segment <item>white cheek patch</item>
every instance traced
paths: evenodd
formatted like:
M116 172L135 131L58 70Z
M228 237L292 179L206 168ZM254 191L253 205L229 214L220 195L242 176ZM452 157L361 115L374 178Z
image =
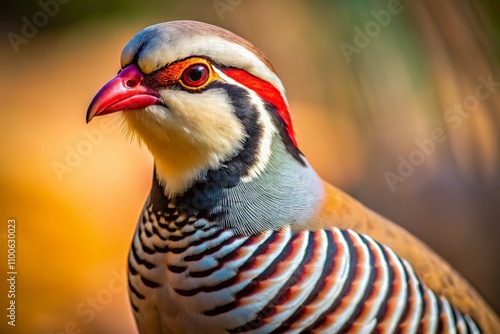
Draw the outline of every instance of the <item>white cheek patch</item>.
M130 133L138 138L147 146L154 156L157 176L161 184L165 186L166 193L172 195L183 191L202 177L207 170L220 168L221 163L235 156L242 148L246 134L240 121L235 115L225 90L221 89L208 90L202 93L191 93L180 90L165 90L159 91L167 107L158 105L150 106L142 110L128 112L123 114Z
M180 90L164 90L160 92L166 104L171 110L173 118L175 122L174 126L186 128L193 140L199 141L199 145L205 146L221 158L226 158L234 153L235 149L241 148L241 143L245 140L245 135L243 127L241 123L234 113L232 105L224 89L212 89L201 93L192 93Z
M246 134L240 121L235 115L224 89L214 89L199 93L192 93L180 90L167 90L159 91L169 109L169 116L165 123L161 125L165 141L160 148L153 152L157 168L157 175L161 183L165 185L165 190L170 194L180 193L202 177L207 170L220 168L222 162L229 160L241 150Z
M169 111L165 106L157 105L151 105L142 110L136 110L121 112L120 115L125 127L125 131L134 139L138 139L140 143L148 144L148 147L157 142L162 142L169 141L168 134L163 128L164 124L168 124L169 120L170 120Z

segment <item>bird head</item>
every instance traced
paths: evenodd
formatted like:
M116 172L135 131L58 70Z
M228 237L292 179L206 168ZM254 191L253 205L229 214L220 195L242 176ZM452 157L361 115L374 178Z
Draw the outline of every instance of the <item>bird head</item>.
M302 159L295 141L283 85L270 63L262 53L246 40L224 29L208 24L191 21L176 21L150 26L138 33L124 48L121 55L121 68L117 75L104 86L93 99L87 111L87 122L96 116L119 112L130 132L148 147L154 157L157 178L170 196L181 193L202 177L210 170L224 168L230 159L238 159L242 161L240 174L242 179L250 179L257 176L265 169L272 152L272 142L278 138L289 153L298 160Z

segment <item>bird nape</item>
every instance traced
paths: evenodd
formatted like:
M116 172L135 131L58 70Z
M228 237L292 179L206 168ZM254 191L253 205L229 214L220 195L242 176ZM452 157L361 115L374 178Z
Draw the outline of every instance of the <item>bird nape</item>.
M138 33L122 51L120 72L98 92L88 108L87 123L95 116L118 112L130 132L148 147L154 157L155 167L151 191L139 220L128 257L129 296L140 333L300 333L374 332L379 333L500 333L498 317L471 286L427 247L400 227L372 212L344 193L321 180L297 147L283 85L267 58L249 42L222 28L194 21L175 21L150 26Z

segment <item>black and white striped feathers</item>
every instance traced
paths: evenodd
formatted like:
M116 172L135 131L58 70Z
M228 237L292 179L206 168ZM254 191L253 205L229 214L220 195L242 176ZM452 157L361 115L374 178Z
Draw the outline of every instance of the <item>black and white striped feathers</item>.
M438 297L418 280L409 264L395 255L390 249L379 244L367 236L360 235L352 231L335 229L292 233L289 225L275 231L268 230L256 235L241 235L205 220L186 216L173 205L167 205L164 211L156 211L153 204L145 209L138 226L129 257L130 298L141 333L381 333L480 333L476 324L466 315L462 314L445 299Z

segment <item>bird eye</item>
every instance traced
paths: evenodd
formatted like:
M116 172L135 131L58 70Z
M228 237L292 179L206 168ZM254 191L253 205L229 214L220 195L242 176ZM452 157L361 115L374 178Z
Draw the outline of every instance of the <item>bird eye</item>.
M206 65L202 64L195 64L186 68L182 75L182 80L185 85L192 87L199 87L206 83L209 77L209 71Z

